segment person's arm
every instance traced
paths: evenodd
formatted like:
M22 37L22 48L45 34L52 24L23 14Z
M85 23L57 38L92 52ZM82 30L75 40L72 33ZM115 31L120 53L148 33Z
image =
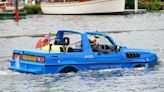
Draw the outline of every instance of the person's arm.
M98 44L93 46L92 47L93 51L95 52L99 52L108 53L109 51L105 49L104 49Z

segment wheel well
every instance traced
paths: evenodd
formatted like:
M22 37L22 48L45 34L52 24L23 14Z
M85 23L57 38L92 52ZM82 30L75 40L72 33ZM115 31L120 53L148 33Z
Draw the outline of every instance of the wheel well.
M60 73L64 73L73 72L78 72L78 70L74 67L70 66L66 66L68 67L63 67L65 68L61 69Z
M133 67L136 68L145 67L145 65L141 64L137 64Z

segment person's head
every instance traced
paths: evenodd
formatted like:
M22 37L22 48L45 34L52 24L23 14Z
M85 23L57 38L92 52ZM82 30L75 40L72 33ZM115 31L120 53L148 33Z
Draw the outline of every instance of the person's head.
M91 45L95 45L96 43L96 38L94 36L90 36L89 39Z

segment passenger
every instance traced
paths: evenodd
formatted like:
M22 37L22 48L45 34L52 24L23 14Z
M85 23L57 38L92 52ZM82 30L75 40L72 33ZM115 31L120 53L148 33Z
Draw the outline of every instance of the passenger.
M102 52L106 53L109 52L109 51L102 48L98 42L97 44L96 38L94 36L90 36L89 40L93 51L96 52Z

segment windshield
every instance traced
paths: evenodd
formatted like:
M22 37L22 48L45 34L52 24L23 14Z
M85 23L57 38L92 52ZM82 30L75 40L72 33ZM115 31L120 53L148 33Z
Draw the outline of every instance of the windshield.
M107 37L99 35L90 35L89 33L88 38L91 38L89 37L94 36L96 38L96 42L99 44L112 46L114 45L112 43Z

